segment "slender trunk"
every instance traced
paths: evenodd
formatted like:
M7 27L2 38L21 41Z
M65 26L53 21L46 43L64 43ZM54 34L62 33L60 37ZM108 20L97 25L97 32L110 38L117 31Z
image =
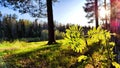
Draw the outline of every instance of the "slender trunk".
M52 4L52 0L46 0L47 4L47 9L48 21L48 43L49 45L55 43L56 42L55 39L54 26L53 19L53 15Z
M106 24L105 28L107 29L107 21L108 19L106 13L105 15L105 26ZM104 5L105 11L107 8L106 0L104 0Z
M99 26L98 21L98 0L95 0L95 16L96 28Z

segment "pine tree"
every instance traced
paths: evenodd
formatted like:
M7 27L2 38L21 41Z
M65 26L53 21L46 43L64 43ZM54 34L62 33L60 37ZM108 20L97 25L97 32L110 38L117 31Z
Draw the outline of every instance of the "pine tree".
M85 0L88 2L84 4L86 5L83 7L83 8L86 13L87 13L86 17L89 19L91 20L87 23L92 23L94 20L95 19L96 25L97 28L98 26L98 0ZM94 17L95 17L95 18L94 18Z

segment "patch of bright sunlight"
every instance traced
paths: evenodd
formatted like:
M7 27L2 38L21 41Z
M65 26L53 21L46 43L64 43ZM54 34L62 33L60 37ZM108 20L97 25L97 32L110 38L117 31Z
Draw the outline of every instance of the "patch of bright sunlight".
M25 52L33 50L37 48L44 47L42 46L46 45L47 42L46 41L38 42L28 42L18 41L19 40L12 42L13 43L7 42L5 41L0 44L0 53L7 52L16 53Z
M13 42L9 42L5 41L1 43L0 44L0 53L4 54L3 53L5 54L3 55L10 54L15 54L28 52L33 51L37 49L43 48L44 47L48 47L46 46L47 42L48 41L34 42L29 42L19 41L17 40ZM62 40L57 40L58 43L62 43L64 41Z

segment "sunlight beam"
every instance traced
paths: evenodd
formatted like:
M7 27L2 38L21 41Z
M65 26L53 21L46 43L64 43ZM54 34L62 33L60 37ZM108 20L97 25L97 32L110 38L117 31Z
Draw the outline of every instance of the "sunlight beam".
M110 9L109 11L107 7L106 9L103 7L101 7L99 13L100 20L101 19L105 19L106 15L108 18L110 14Z

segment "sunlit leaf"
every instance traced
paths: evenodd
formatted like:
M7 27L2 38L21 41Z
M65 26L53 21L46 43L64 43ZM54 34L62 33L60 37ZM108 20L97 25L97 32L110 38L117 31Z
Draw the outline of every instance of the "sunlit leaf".
M78 62L81 62L82 60L86 60L88 57L84 55L82 55L78 57Z

